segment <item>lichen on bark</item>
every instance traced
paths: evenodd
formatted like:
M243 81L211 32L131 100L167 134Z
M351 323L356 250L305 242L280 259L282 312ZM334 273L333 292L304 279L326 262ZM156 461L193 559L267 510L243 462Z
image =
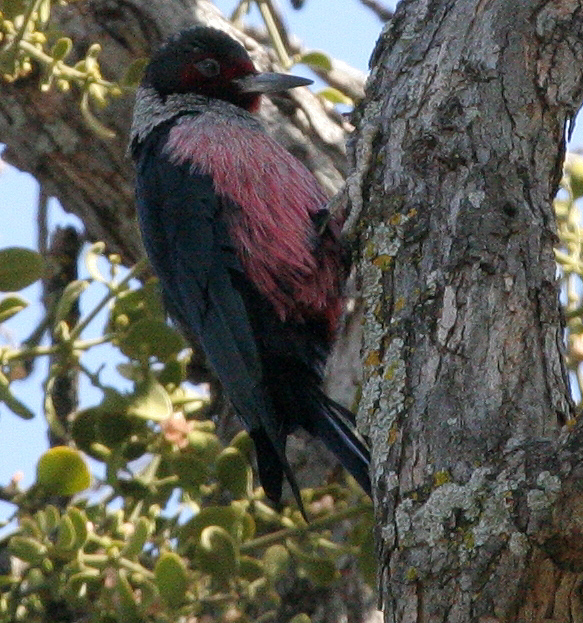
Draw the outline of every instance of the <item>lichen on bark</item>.
M581 2L521 2L467 0L463 2L404 0L377 43L361 116L362 133L352 147L351 159L361 167L348 178L353 182L349 220L358 251L358 270L364 295L364 383L358 418L372 442L381 589L386 621L477 622L551 620L560 610L562 580L578 568L573 546L574 524L580 521L579 496L573 492L580 424L571 432L564 427L574 413L563 359L562 324L553 250L556 239L552 202L561 171L566 127L583 98L583 81L574 64L583 58ZM579 592L569 596L571 610L578 608ZM570 511L579 519L559 523Z

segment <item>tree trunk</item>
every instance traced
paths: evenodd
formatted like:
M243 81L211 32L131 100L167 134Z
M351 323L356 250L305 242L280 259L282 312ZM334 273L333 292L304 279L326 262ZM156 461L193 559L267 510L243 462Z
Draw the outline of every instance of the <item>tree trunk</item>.
M563 335L553 250L556 239L552 202L561 173L566 130L583 98L583 14L581 1L404 0L377 44L357 141L352 148L355 169L346 186L351 208L349 226L359 249L358 268L364 296L364 383L358 419L372 442L380 585L386 622L503 622L582 621L583 548L580 541L583 510L580 488L582 423L573 424L573 410L563 358Z

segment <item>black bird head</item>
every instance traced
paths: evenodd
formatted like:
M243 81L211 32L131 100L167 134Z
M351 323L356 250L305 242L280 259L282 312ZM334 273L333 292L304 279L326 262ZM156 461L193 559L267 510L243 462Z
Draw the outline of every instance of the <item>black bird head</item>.
M257 111L261 94L284 91L291 88L311 84L311 80L286 74L258 73L244 47L225 33L216 29L198 26L181 32L170 39L153 55L144 75L143 84L154 89L163 97L177 93L193 93L230 102L250 111Z

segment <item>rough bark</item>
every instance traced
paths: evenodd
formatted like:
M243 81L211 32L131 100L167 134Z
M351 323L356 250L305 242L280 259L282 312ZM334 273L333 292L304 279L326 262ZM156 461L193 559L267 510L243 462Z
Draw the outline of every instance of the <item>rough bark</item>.
M560 177L566 130L583 98L583 8L580 0L508 2L504 0L403 0L376 47L358 139L351 150L356 167L346 186L352 209L349 224L359 249L358 266L364 294L364 385L358 420L372 441L382 599L387 622L530 622L583 620L581 593L583 508L580 484L582 423L572 426L573 411L562 354L563 340L553 248L556 241L552 201Z

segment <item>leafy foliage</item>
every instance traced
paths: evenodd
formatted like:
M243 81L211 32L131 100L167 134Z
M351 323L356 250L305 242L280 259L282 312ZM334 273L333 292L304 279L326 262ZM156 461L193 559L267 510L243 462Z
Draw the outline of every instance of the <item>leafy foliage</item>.
M86 122L93 132L104 139L112 138L116 135L101 123L92 112L91 107L103 108L111 97L119 96L124 88L134 88L139 81L145 63L145 59L137 59L128 69L120 84L108 81L102 76L99 61L101 46L97 43L89 45L84 57L71 66L65 62L73 50L73 42L70 38L61 36L51 30L50 21L54 0L4 0L0 6L0 77L5 81L12 82L28 76L34 72L34 65L42 70L41 90L47 91L54 87L65 92L70 91L73 86L80 91L80 110ZM60 0L58 4L67 4L66 0Z
M561 182L561 191L555 201L555 207L560 243L555 252L556 259L562 272L563 300L568 333L567 341L567 364L571 372L571 379L576 399L583 397L583 228L578 200L583 197L583 156L569 153L566 159L563 178Z
M94 244L85 257L91 278L71 283L54 307L64 310L101 283L109 293L72 327L67 324L64 313L55 314L61 340L53 346L0 347L0 368L5 384L0 397L18 415L23 415L10 399L16 370L29 358L56 355L60 365L51 367L46 387L47 420L69 444L52 448L39 459L36 484L27 491L13 491L17 528L0 546L21 562L0 579L0 620L44 622L57 608L72 618L81 613L94 622L169 621L204 615L212 621L270 620L280 603L279 584L289 573L305 577L318 586L329 586L339 578L338 566L349 554L357 557L367 574L374 567L370 548L360 546L370 541L372 527L371 506L355 483L335 484L302 492L313 521L307 526L296 508L288 506L278 513L265 502L262 489L253 487L252 444L247 432L239 432L226 447L217 437L209 395L186 383L189 354L180 335L166 324L155 281L149 278L139 285L134 278L144 267L140 264L122 278L118 257L109 257L109 275L102 272L104 245ZM100 402L72 413L65 427L51 416L52 381L65 369L85 375L101 392ZM132 386L123 393L87 369L83 362L88 352L106 342L126 356L118 371ZM104 307L108 311L104 335L95 341L82 338L83 330ZM93 475L94 490L79 493L89 486L89 472L81 451L103 467L104 479ZM345 539L335 539L332 534L348 517L356 520Z

